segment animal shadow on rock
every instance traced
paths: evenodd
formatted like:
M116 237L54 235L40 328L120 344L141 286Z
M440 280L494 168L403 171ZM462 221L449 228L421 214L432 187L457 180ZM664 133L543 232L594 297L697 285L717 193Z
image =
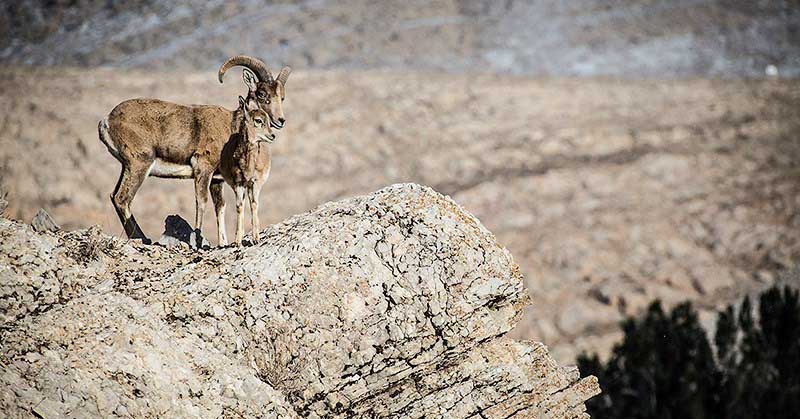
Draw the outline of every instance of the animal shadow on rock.
M207 249L211 247L199 230L194 230L188 222L179 215L169 215L165 220L164 231L159 239L157 243L169 248L180 246L182 242L192 248L198 248Z

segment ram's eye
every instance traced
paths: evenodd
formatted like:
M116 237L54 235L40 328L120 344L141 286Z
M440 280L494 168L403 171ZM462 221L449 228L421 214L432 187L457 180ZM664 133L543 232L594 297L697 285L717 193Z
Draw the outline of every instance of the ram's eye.
M262 118L255 118L255 124L259 126L263 125L264 122Z

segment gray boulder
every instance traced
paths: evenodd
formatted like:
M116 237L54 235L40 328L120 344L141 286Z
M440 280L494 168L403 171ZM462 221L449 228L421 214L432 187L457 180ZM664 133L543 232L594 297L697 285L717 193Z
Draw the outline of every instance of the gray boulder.
M61 229L55 222L52 218L45 210L40 208L33 218L31 222L33 229L37 232L55 232Z
M45 236L35 233L27 226L0 218L0 380L0 416L7 417L228 417L470 417L584 417L584 401L600 391L594 377L580 379L576 369L557 366L541 343L514 341L504 336L516 324L529 300L518 268L511 256L475 218L449 199L424 186L394 185L369 195L330 203L266 229L260 245L202 252L180 247L170 249L103 237L89 230ZM87 240L103 244L87 246Z

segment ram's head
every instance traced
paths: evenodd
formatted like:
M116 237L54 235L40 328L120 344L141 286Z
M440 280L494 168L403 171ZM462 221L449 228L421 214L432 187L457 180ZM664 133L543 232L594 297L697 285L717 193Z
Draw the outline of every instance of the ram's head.
M282 103L285 98L285 85L292 68L284 67L275 78L265 63L256 58L244 55L238 55L228 59L220 68L218 72L218 80L222 83L225 72L235 66L244 66L243 79L249 90L246 100L256 102L259 108L266 112L269 117L272 128L282 129L286 122L282 107Z

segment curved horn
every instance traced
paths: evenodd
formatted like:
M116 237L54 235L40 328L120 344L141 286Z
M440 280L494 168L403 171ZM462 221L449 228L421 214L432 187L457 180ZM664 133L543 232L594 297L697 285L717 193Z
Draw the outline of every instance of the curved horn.
M286 66L280 71L278 77L277 75L277 80L281 82L281 84L285 86L287 79L291 72L292 71L290 67Z
M237 55L230 58L223 63L218 72L218 78L221 84L223 81L223 76L226 71L232 67L237 66L241 66L249 68L252 71L259 77L260 81L267 81L272 79L272 73L263 61L253 57L245 55Z

